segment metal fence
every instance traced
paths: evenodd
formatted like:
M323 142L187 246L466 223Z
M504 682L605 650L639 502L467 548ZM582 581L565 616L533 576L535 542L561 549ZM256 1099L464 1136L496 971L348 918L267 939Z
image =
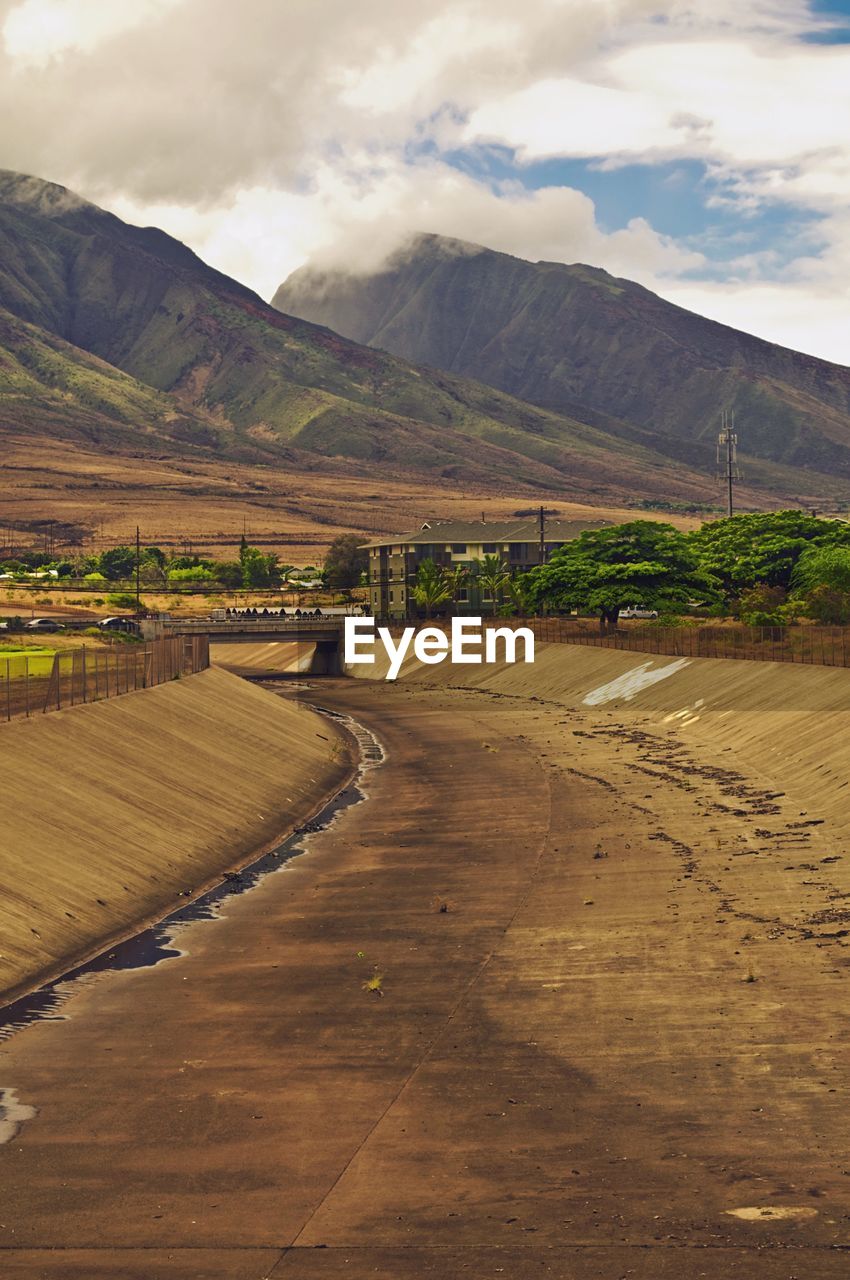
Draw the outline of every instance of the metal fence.
M123 644L107 649L86 646L58 651L54 654L28 654L25 649L13 654L0 654L0 720L25 717L114 697L132 691L151 687L204 670L209 666L209 642L205 635L160 638L143 644Z
M725 626L689 623L678 626L623 623L613 632L601 633L597 620L577 617L497 618L488 617L482 620L484 627L529 627L540 642L561 643L679 657L717 658L850 667L850 627L831 627L808 625L754 627L735 624ZM397 637L406 626L413 625L419 628L430 625L445 627L450 620L441 616L430 623L419 620L405 623L397 619L378 620Z
M768 661L846 667L850 664L850 628L817 626L729 626L688 624L676 627L627 625L607 634L569 618L528 619L523 625L531 626L538 640L673 656Z

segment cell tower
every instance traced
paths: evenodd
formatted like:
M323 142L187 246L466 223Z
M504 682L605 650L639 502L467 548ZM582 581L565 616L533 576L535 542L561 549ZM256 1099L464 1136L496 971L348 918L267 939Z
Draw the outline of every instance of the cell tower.
M741 479L737 463L737 434L734 428L734 413L723 409L721 417L721 430L718 436L717 445L717 461L718 471L725 476L727 487L727 514L730 518L733 514L733 484Z

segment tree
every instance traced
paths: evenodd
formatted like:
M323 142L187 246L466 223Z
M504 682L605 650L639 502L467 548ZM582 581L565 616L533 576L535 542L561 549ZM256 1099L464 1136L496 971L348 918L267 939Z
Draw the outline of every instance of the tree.
M368 552L361 544L361 538L353 534L341 534L334 539L329 548L324 563L324 569L329 587L334 589L349 588L359 585L363 573L368 572Z
M281 578L277 556L273 554L265 555L256 548L248 546L241 555L242 585L246 588L260 588L280 585Z
M222 586L232 589L240 588L243 584L243 564L239 561L217 562L215 569L215 578Z
M135 548L126 545L122 545L106 550L99 555L98 568L105 578L112 581L130 578L135 573L136 555Z
M442 570L443 578L451 600L455 604L458 600L461 592L469 581L469 569L467 565L459 564Z
M850 547L850 526L842 521L822 519L797 510L742 515L711 522L687 535L687 542L696 555L701 568L719 581L726 598L738 599L743 592L761 585L789 589L798 560L814 547L839 546Z
M792 574L792 585L795 596L801 600L806 613L816 621L826 625L846 625L850 620L850 547L832 545L828 546L811 546L799 557Z
M561 611L583 609L599 613L601 630L616 628L621 609L631 605L668 612L676 610L696 595L702 600L716 595L714 581L699 568L696 555L683 535L668 524L638 520L621 525L584 533L555 551L548 563L528 571L530 591L536 603Z
M496 555L486 555L481 559L474 560L474 574L482 590L482 594L488 594L492 600L492 611L494 615L501 600L502 594L511 578L500 556Z
M534 610L534 592L532 583L528 572L515 572L508 577L506 585L507 595L515 613L524 617Z
M742 593L740 600L740 619L748 626L771 626L784 625L787 620L785 607L787 594L783 586L769 586L764 583Z
M423 559L418 566L416 583L411 590L416 604L425 609L426 618L430 619L432 611L451 598L451 592L444 573L431 559Z

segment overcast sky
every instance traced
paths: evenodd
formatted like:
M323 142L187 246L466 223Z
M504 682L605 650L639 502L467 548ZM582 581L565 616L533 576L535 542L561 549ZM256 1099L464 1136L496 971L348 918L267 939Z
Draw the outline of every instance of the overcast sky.
M134 222L157 225L184 240L208 261L269 297L289 271L309 260L369 270L414 229L454 235L528 258L587 262L642 282L684 306L801 350L850 364L850 0L418 0L0 0L0 165L57 181Z

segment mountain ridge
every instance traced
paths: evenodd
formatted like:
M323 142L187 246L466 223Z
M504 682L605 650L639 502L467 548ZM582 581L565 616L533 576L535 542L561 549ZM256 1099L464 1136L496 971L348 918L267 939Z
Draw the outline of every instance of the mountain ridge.
M456 253L439 237L419 234L370 277L301 268L274 295L273 304L393 353L479 380L550 410L602 424L616 437L638 439L672 457L685 455L691 464L709 466L722 409L733 410L746 428L741 440L747 454L785 465L835 469L850 477L850 369L773 344L669 303L644 287L585 264L533 263L465 242Z
M170 398L184 445L240 458L291 461L293 454L343 458L393 469L501 485L624 493L635 483L638 492L656 497L659 487L675 499L705 500L711 492L704 478L672 466L639 443L628 442L612 451L606 435L585 423L526 404L470 380L419 367L273 308L249 289L203 263L190 249L156 229L133 227L56 185L6 171L0 174L0 311L42 331L41 351L62 340L65 384L86 381L73 348L107 362L143 386ZM24 360L21 331L7 324L8 360ZM9 427L10 404L18 413L21 398L0 398L0 427ZM161 427L170 417L160 402L155 416ZM53 375L48 368L45 396Z

